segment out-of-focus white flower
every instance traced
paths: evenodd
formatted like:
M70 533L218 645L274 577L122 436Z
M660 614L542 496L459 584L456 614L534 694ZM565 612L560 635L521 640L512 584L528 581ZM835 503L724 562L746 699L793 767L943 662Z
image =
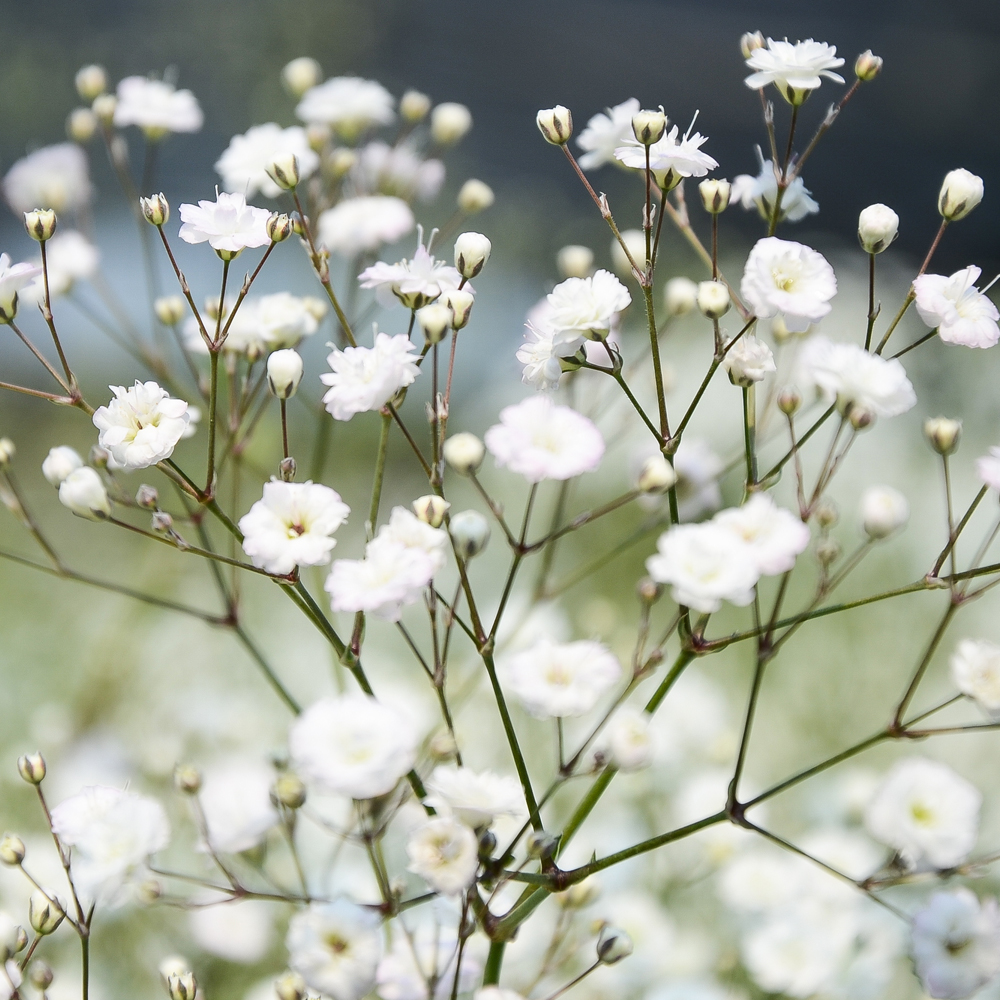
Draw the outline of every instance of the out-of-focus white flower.
M759 340L753 334L744 334L729 350L723 362L724 366L729 373L731 381L736 385L745 386L761 381L766 375L777 370L773 354L767 344Z
M609 271L600 268L593 276L586 278L569 278L557 285L548 296L547 322L554 333L554 344L579 347L584 339L602 339L611 330L614 316L631 305L631 296L625 286Z
M1000 490L1000 447L991 447L987 456L980 457L976 461L977 475L986 485L994 489Z
M723 461L703 440L687 438L686 434L674 456L674 470L678 478L675 488L678 500L679 515L682 521L695 520L703 514L716 509L721 505L721 492L717 481L723 469Z
M745 851L735 857L724 866L719 875L717 886L720 898L729 907L739 913L751 914L774 910L792 901L801 890L801 881L792 859L759 848Z
M76 281L91 279L97 273L100 259L100 251L80 233L73 230L57 232L46 244L46 256L49 292L53 298L71 291ZM39 274L21 293L21 297L27 301L39 303L44 302L45 288L43 276Z
M580 716L594 708L598 701L619 679L622 671L619 662L607 647L600 643L588 640L556 644L544 637L532 647L512 656L504 667L503 674L507 686L525 709L537 718Z
M41 268L35 265L24 262L12 266L10 257L5 253L0 255L0 322L9 323L16 314L18 294L34 279L41 274Z
M319 166L319 156L310 146L304 129L298 126L283 128L273 122L251 127L246 133L234 136L216 163L215 169L222 178L225 189L249 197L259 190L265 197L276 198L281 194L281 189L267 173L267 168L278 156L290 154L296 156L300 178L305 179L312 175Z
M573 277L584 278L591 274L594 258L594 253L589 247L576 244L572 244L561 247L556 256L557 269L563 278Z
M982 178L963 168L948 172L944 180L939 194L938 205L939 211L943 218L950 222L960 220L970 213L982 200L984 193L984 186Z
M136 381L134 387L110 386L116 397L106 406L98 407L93 416L93 422L100 432L99 445L108 451L121 468L130 471L148 467L171 456L189 421L187 402L172 397L154 381L142 383Z
M474 214L487 209L492 206L495 200L495 195L492 189L484 182L476 178L471 178L463 184L457 197L457 203L460 210L468 214Z
M42 464L43 477L54 487L59 487L68 476L84 465L82 458L74 449L68 446L58 446L51 448Z
M676 277L668 280L664 287L664 305L669 316L680 316L690 312L696 307L698 284L686 277Z
M873 539L883 539L905 525L909 517L909 505L905 497L898 491L888 486L877 486L866 489L860 500L860 509L862 524L865 532Z
M761 575L776 575L792 569L796 558L809 545L810 535L808 527L796 516L789 511L777 506L768 494L757 492L743 506L722 511L715 516L714 523L732 532L740 542L748 547Z
M769 220L772 216L777 196L778 184L773 161L765 161L758 149L758 156L761 165L758 175L738 175L732 183L731 201L740 201L744 209L756 208L763 219ZM796 176L785 190L779 212L779 221L796 222L819 211L819 206L805 187L802 176Z
M397 300L410 309L419 308L436 299L445 291L457 289L462 282L462 276L455 268L444 261L435 259L425 246L420 242L412 259L392 264L380 261L361 272L358 278L361 287L375 290L378 301L384 306L393 305ZM471 287L466 284L465 288L471 291Z
M320 300L292 295L286 291L258 297L245 299L233 320L223 349L228 351L250 354L295 347L302 339L316 332L322 312L318 316L315 304ZM195 322L185 326L185 332L190 348L202 353L208 350Z
M433 1000L448 1000L455 980L456 964L459 950L455 930L436 921L420 923L416 928L394 936L392 947L379 964L376 980L376 993L383 1000L429 1000L429 984L435 984ZM463 995L471 991L482 975L483 967L481 955L475 946L478 942L474 939L465 944L458 979L458 991Z
M795 43L768 38L766 46L754 50L746 60L747 67L754 71L745 80L746 86L758 90L772 83L791 104L800 104L811 90L819 88L824 77L839 83L844 83L843 77L832 71L844 64L844 59L836 56L836 47L809 39Z
M660 187L673 187L682 178L703 176L718 167L718 162L699 148L707 141L707 137L697 133L680 136L678 126L674 125L663 137L649 147L649 165ZM622 145L615 150L615 157L627 167L644 169L646 165L646 147L636 139L626 137Z
M391 195L411 202L414 198L424 202L432 201L438 194L445 178L445 166L438 158L424 159L417 153L413 143L405 141L393 147L383 141L373 141L361 149L351 170L351 177L357 193Z
M963 887L934 894L927 905L914 915L911 935L911 950L916 970L928 994L935 998L967 998L1000 973L1000 912L994 899L981 903L971 891Z
M320 699L295 720L289 732L289 748L297 774L329 791L356 799L366 799L387 794L412 767L416 756L417 734L411 721L396 710L362 694L358 693Z
M423 552L431 558L436 572L444 566L448 544L448 537L446 531L431 526L420 519L409 509L398 506L393 508L388 522L380 528L376 537L370 545L377 544L396 545Z
M908 411L916 402L916 396L899 359L885 359L867 352L860 345L832 342L822 336L814 336L807 341L802 350L799 365L799 384L816 386L829 401L835 401L841 412L846 413L854 406L863 407L878 416L891 417Z
M266 230L266 224L270 214L265 210L248 205L243 194L220 192L215 202L205 200L199 201L198 205L182 204L179 211L182 222L179 232L180 238L191 244L199 244L207 241L213 249L234 255L245 249L263 246L271 242Z
M876 839L900 852L911 865L924 861L936 868L950 868L962 863L974 847L978 834L979 813L982 797L976 788L945 765L925 758L911 757L900 761L891 769L866 809L865 822L869 831Z
M117 87L117 102L114 112L114 124L119 128L131 125L139 126L151 138L159 138L170 132L187 133L200 131L203 123L203 114L196 98L189 90L177 90L167 82L139 76L130 76L121 80Z
M201 905L188 914L188 926L192 938L201 949L208 953L236 963L253 964L261 960L271 946L274 931L271 906L265 901L246 900L235 903L220 901L220 905Z
M595 169L609 163L615 162L615 152L632 133L632 116L640 110L640 102L633 97L592 117L577 138L577 145L585 152L579 158L579 165L586 170Z
M916 308L922 320L931 328L937 328L940 339L947 343L977 348L993 347L1000 339L1000 328L997 323L1000 313L992 301L974 286L982 271L977 266L972 265L947 277L933 274L920 275L913 282Z
M394 106L395 102L391 94L378 82L355 77L335 77L307 90L295 110L297 117L310 124L325 124L333 128L344 138L351 142L371 126L391 124L395 118Z
M407 842L406 849L410 862L408 870L424 879L432 889L446 896L458 895L471 884L478 870L478 840L472 829L454 817L439 816L431 819L413 832Z
M483 440L497 464L523 476L532 483L547 479L565 480L596 469L604 453L604 441L599 431L590 420L568 407L554 404L547 396L538 395L501 410L499 423L489 429Z
M270 794L274 779L273 770L262 763L244 759L232 759L206 769L203 777L199 800L206 821L208 845L214 851L225 853L237 853L248 850L262 843L268 831L279 822L279 817L271 801Z
M335 1000L360 1000L372 990L381 953L381 940L378 917L372 909L360 906L345 899L339 899L333 903L313 904L291 918L286 939L290 968L301 976L309 988Z
M601 744L615 768L624 772L636 771L649 766L653 761L655 753L655 745L650 727L650 716L642 710L625 705L615 713L604 732Z
M430 124L432 138L437 144L447 146L453 145L463 138L472 126L472 114L465 105L455 102L443 102L434 107L431 113Z
M333 534L346 520L350 510L338 493L325 485L310 482L294 483L273 480L263 486L263 495L239 521L239 526L244 535L243 548L255 565L277 575L287 575L300 566L326 565L337 542Z
M337 205L321 213L318 219L319 241L329 250L351 259L362 253L377 251L383 244L392 244L414 229L415 221L412 211L405 201L397 197L381 195L366 195L342 200Z
M71 871L77 892L91 901L113 901L127 881L144 870L147 859L167 846L170 832L166 814L158 801L134 793L103 786L91 786L52 809L52 830L66 846L72 848Z
M87 205L91 199L93 190L89 178L86 153L76 143L61 143L39 149L14 163L3 179L3 193L12 210L18 214L38 208L51 209L59 213L74 212Z
M756 243L748 258L741 283L741 295L758 318L768 318L781 313L788 331L803 332L830 312L830 301L837 292L837 282L833 269L822 255L805 245L767 236Z
M960 641L950 660L951 676L960 691L977 702L984 710L992 715L1000 715L1000 646L985 640L964 639Z
M93 520L99 520L110 515L111 508L107 490L99 474L92 467L84 466L69 473L59 485L59 501L75 514Z
M452 812L460 820L474 829L491 825L496 816L521 816L525 814L523 794L519 782L514 777L497 775L491 771L476 772L469 767L442 766L436 767L425 783L430 794L426 801L436 808Z
M321 382L330 387L323 398L323 404L336 420L349 420L357 413L381 409L401 388L413 383L418 374L416 349L405 334L392 336L376 331L372 348L348 347L343 350L335 349L327 359L333 371L320 375Z

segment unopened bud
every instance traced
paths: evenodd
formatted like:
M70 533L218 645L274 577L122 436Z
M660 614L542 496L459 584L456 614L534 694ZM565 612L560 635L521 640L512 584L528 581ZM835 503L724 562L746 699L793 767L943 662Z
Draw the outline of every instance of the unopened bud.
M966 216L981 202L984 192L984 186L982 178L965 169L960 169L949 171L944 180L939 194L938 207L941 217L950 222L960 220Z
M82 100L91 101L106 91L107 87L107 75L105 69L99 65L93 64L82 67L75 75L75 84L77 92Z
M93 137L98 125L97 117L90 108L76 108L68 115L66 123L66 132L69 138L78 143L85 144Z
M454 247L454 259L456 268L464 278L469 279L476 277L482 270L491 253L491 241L483 234L472 232L464 232L456 239Z
M666 128L667 119L662 107L657 110L644 109L637 112L632 116L632 128L634 136L639 143L648 146L653 145L661 139Z
M448 306L452 314L451 326L455 331L464 328L468 323L475 297L469 291L453 289L442 293L438 301Z
M46 990L53 983L54 976L52 971L48 964L41 960L36 958L31 963L28 977L31 984L34 988L40 991Z
M265 230L270 240L274 243L280 243L287 239L291 234L294 228L293 222L287 214L281 213L272 213L269 217L265 225Z
M667 281L664 290L664 303L666 311L669 316L679 316L691 312L697 304L698 284L686 277L676 277Z
M285 152L278 155L265 167L266 172L276 185L283 190L292 190L298 185L300 178L298 157L294 154Z
M196 767L186 764L180 764L175 768L173 777L175 789L185 794L194 795L200 791L202 783L202 774Z
M275 983L275 991L279 1000L304 1000L307 994L305 982L299 974L289 971L282 975Z
M424 333L426 341L431 344L441 343L451 326L453 315L451 309L443 303L436 302L422 307L416 311L416 319Z
M494 192L490 186L481 180L471 178L462 185L457 197L457 203L460 210L467 214L475 214L492 206L495 200Z
M266 366L268 385L272 394L279 399L286 400L294 396L303 376L304 367L301 355L293 349L282 349L271 353L268 357Z
M564 891L556 894L556 900L563 909L581 909L586 907L597 900L601 892L601 883L597 876L592 875Z
M875 55L869 49L858 56L855 65L855 74L858 79L863 82L869 82L875 79L881 72L883 65L883 59Z
M16 453L16 446L10 438L4 437L0 439L0 470L10 465Z
M637 585L637 594L641 602L648 604L654 604L662 594L662 586L650 577L647 576L640 579Z
M438 495L430 494L419 498L413 501L412 508L418 519L434 528L440 527L451 504Z
M429 96L419 91L412 89L405 92L400 99L400 113L403 119L411 123L421 122L427 115L430 110L432 102Z
M697 290L697 306L706 317L713 319L719 319L728 312L731 306L731 299L729 289L723 282L710 280L699 282Z
M158 901L163 895L163 885L157 880L152 878L148 878L139 883L137 890L138 897L140 902L146 905L152 905Z
M152 516L151 521L151 528L154 532L164 534L173 530L173 518L168 512L162 511L155 511Z
M436 106L431 113L430 127L433 140L439 145L450 146L460 141L472 126L472 114L465 105L454 102L445 102Z
M859 431L864 430L872 426L875 422L876 417L875 412L863 406L853 405L847 414L849 423L855 431Z
M9 866L19 866L25 857L25 846L22 840L17 835L6 833L0 840L0 862Z
M749 59L753 52L764 47L766 43L763 34L759 31L747 32L742 35L740 41L740 49L744 59Z
M24 222L27 233L34 240L38 242L44 242L50 239L56 230L57 222L56 213L50 209L36 209L24 213Z
M558 271L563 278L586 278L591 272L594 260L594 253L589 247L578 245L569 245L561 248L558 253L556 259Z
M169 220L170 212L169 204L163 193L161 192L149 197L140 197L140 204L143 215L150 224L157 227L164 225Z
M331 153L327 163L327 168L332 175L334 179L339 179L348 173L354 166L357 161L357 155L354 150L347 148L338 148Z
M556 145L565 145L569 140L573 132L572 116L570 110L563 106L557 106L553 108L540 110L536 116L536 123L544 138L550 143Z
M314 152L319 152L325 148L332 138L332 130L328 125L320 123L313 123L306 128L306 138L309 146Z
M860 505L863 528L870 538L877 540L886 537L905 525L909 517L909 506L907 500L899 491L887 486L870 487L862 496Z
M286 482L290 482L294 480L296 473L296 462L294 458L290 456L282 459L279 465L279 472L282 480Z
M481 439L468 432L461 432L446 439L443 446L443 454L446 462L453 470L463 475L469 475L476 472L480 467L485 456L485 447Z
M138 506L146 509L155 510L158 505L158 492L156 488L148 484L141 484L137 492L135 498Z
M36 752L32 754L26 754L19 757L17 761L18 772L22 779L29 784L38 785L44 780L47 770L46 763L41 753Z
M29 902L29 922L37 934L45 936L54 932L65 917L65 913L58 901L50 897L40 890L31 894Z
M661 454L655 454L646 459L642 467L637 480L637 488L644 493L661 493L667 491L676 484L677 476L670 462Z
M464 510L450 518L449 530L457 553L463 560L468 560L480 554L487 546L490 536L490 527L485 517L476 510Z
M802 404L802 396L799 390L794 386L785 386L779 392L777 398L777 404L780 411L787 416L792 416L798 411Z
M167 980L167 989L171 1000L195 1000L197 989L196 979L191 971L180 974L170 975Z
M859 216L858 232L860 244L868 254L881 253L891 244L898 234L899 217L896 212L884 204L876 203L862 210Z
M281 72L281 79L282 83L290 95L296 98L300 98L310 89L318 85L322 79L322 69L320 65L315 59L303 56L292 60L284 66Z
M12 952L16 954L24 950L27 946L29 939L28 935L23 927L17 926L15 929Z
M159 321L167 326L173 326L180 322L185 314L185 300L180 296L174 295L157 298L154 303L154 310Z
M839 512L834 502L828 499L824 499L815 507L814 514L816 520L821 529L828 530L836 524L839 520Z
M528 857L534 859L551 857L558 846L558 837L542 829L532 831L525 840L525 847Z
M598 961L605 965L612 965L631 955L633 951L633 942L629 935L622 929L606 923L601 929L596 946Z
M481 857L489 858L493 856L497 846L497 839L495 834L491 831L487 829L482 832L479 837L479 845L478 852Z
M273 796L277 803L291 810L299 809L306 802L306 786L300 777L290 772L284 772L278 776L273 789Z
M104 125L110 127L113 123L114 116L117 106L117 99L115 95L111 94L101 94L94 99L92 103L92 110L98 120Z
M699 185L699 190L705 210L711 214L721 214L729 205L731 193L731 183L724 179L705 179Z
M165 986L168 980L171 975L182 975L190 970L191 964L186 958L180 955L175 954L168 956L160 961L158 968L159 974Z
M839 557L841 553L841 546L834 538L826 538L819 542L816 548L816 552L817 558L823 567L827 568L835 562Z
M924 434L935 451L944 456L954 453L958 449L962 427L961 421L942 417L928 419L924 425Z
M428 749L432 758L436 760L447 760L453 758L457 752L458 747L454 736L446 730L436 733L432 738Z

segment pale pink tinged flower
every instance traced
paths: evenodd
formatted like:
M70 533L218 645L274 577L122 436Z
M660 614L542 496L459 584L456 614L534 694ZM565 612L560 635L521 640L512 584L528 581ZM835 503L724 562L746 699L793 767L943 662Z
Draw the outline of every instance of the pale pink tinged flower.
M321 213L318 219L318 241L329 250L352 260L360 254L377 251L382 245L394 243L413 230L415 223L414 215L407 203L398 197L381 195L365 195L342 200L337 205Z
M349 420L357 413L381 409L400 389L413 383L418 374L416 349L405 334L392 336L376 331L373 348L359 347L348 347L343 350L334 350L327 359L333 371L320 375L321 382L330 387L323 398L323 404L336 420Z
M244 249L264 246L271 242L266 230L266 225L270 212L248 205L243 194L220 192L215 202L203 200L196 205L182 204L179 210L182 223L179 232L180 238L191 244L199 244L207 241L214 250L238 253Z
M624 102L591 117L577 138L577 144L584 152L577 161L584 170L596 169L606 164L615 162L615 151L632 133L632 116L640 110L640 102L634 98L630 98Z
M802 332L831 312L830 301L837 292L837 282L833 269L822 255L803 244L768 237L758 241L749 255L741 284L741 295L757 317L765 319L781 313L788 329L793 332Z
M277 198L282 191L267 172L267 168L278 156L292 154L297 159L300 178L305 179L311 176L319 166L319 156L310 146L304 129L299 126L283 128L273 122L251 127L246 133L234 136L216 163L214 168L222 178L225 189L248 197L259 191L266 197Z
M99 445L108 451L121 468L129 471L146 468L170 457L177 443L182 437L189 421L188 403L172 397L154 381L142 383L136 381L134 387L110 386L116 397L107 405L99 407L93 415L93 423L99 430Z
M114 114L114 123L118 128L134 124L155 137L170 132L182 133L199 131L203 123L203 114L196 98L189 90L177 90L167 82L139 76L131 76L121 80L117 87L117 102Z
M1000 312L987 295L976 288L975 284L981 273L981 269L973 265L948 276L925 274L916 278L913 283L916 307L923 321L931 328L937 328L940 339L947 343L976 348L992 348L1000 339Z

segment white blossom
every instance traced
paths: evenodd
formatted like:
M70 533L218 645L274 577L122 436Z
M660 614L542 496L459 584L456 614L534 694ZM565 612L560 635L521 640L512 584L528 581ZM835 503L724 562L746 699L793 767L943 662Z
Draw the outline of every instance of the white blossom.
M723 462L707 443L699 439L691 439L686 434L674 456L674 470L677 476L676 490L681 521L695 520L703 514L716 509L721 505L721 492L717 481L723 469Z
M84 465L82 458L74 449L68 446L57 446L50 449L42 465L42 472L44 477L52 486L57 487L71 474Z
M537 327L529 321L525 323L524 341L516 352L516 358L524 366L522 372L522 382L536 387L541 390L551 390L558 386L562 371L560 356L555 353L554 334L544 326Z
M679 138L679 127L675 125L655 143L648 147L650 169L656 176L657 182L663 186L669 176L670 182L687 177L701 177L718 167L717 161L699 149L708 139L699 133L688 133ZM622 145L615 150L615 157L627 167L644 169L646 165L646 147L633 137L626 137Z
M929 327L937 329L939 338L947 343L977 348L993 347L1000 339L1000 312L987 295L976 288L975 284L981 273L981 268L971 265L947 277L933 274L922 274L913 281L916 308L921 318Z
M748 547L761 575L776 575L792 569L796 558L809 545L810 535L808 527L793 513L777 506L768 494L757 491L743 506L722 511L713 518L714 523L730 531L744 545Z
M52 298L69 293L77 281L92 279L98 270L100 258L99 249L76 230L58 231L46 244L46 259L49 293ZM21 293L22 298L31 302L40 303L44 301L45 287L43 276L39 274ZM38 262L40 271L41 257Z
M329 250L352 260L360 254L377 251L382 245L394 243L413 229L415 225L414 215L407 203L398 197L382 195L364 195L344 199L332 208L326 210L318 216L318 240Z
M267 173L267 168L278 156L291 154L297 158L299 175L303 180L311 176L319 166L319 156L310 146L304 129L299 126L283 128L273 122L251 127L246 133L234 136L216 163L215 169L222 178L225 189L248 197L259 191L266 197L277 198L282 190Z
M38 208L51 209L58 213L75 212L90 203L93 189L90 182L86 154L78 144L68 142L40 148L14 163L3 179L3 193L12 210L18 214Z
M746 60L747 65L753 72L744 81L749 88L759 89L773 83L785 96L790 91L807 91L819 88L824 77L839 83L844 83L843 77L832 71L844 64L844 59L836 56L836 47L810 39L793 43L787 41L768 38L766 47L757 48Z
M323 124L331 126L345 138L351 140L373 125L389 125L395 120L394 98L380 83L356 77L335 77L307 90L295 110L297 117L310 124Z
M409 509L398 506L392 509L388 522L380 528L375 539L368 545L385 545L400 546L425 553L430 559L435 574L444 566L449 545L447 531L433 527L420 519Z
M248 205L243 194L220 192L214 203L206 200L199 201L197 206L190 204L181 204L179 212L182 223L179 232L180 239L192 244L199 244L207 241L213 249L233 254L238 253L244 249L265 246L271 242L266 230L266 225L270 212Z
M631 296L625 286L609 271L600 268L593 276L586 278L569 278L558 284L548 296L547 321L554 334L554 343L580 346L580 338L591 339L600 339L610 331L615 316L631 304Z
M727 351L723 364L735 385L748 385L761 381L767 374L777 371L773 354L767 344L759 340L753 334L745 334Z
M203 951L235 963L254 964L262 959L271 946L274 932L272 910L268 902L259 900L245 900L233 903L230 898L219 894L219 905L200 905L188 914L188 926L191 937Z
M376 330L373 347L348 347L343 350L336 349L326 358L333 371L320 375L321 382L330 387L323 397L323 404L336 420L348 420L358 413L381 409L400 389L413 383L418 374L416 349L405 334L392 336Z
M362 271L358 278L361 287L375 290L378 301L384 306L392 305L398 300L409 308L416 308L436 299L445 291L457 289L462 282L462 275L452 266L441 260L436 260L424 245L420 242L412 259L390 264L380 261ZM471 291L471 287L466 283L465 289Z
M450 811L460 820L475 829L491 825L496 816L523 816L526 812L520 783L514 777L498 775L491 771L477 772L468 767L442 765L435 768L425 783L430 794L426 802L440 810Z
M449 816L437 816L429 820L413 832L407 841L406 850L410 863L408 870L420 876L434 890L446 896L455 896L463 891L474 881L478 868L478 839L472 829L457 819Z
M650 715L642 710L625 705L615 713L604 732L601 744L614 767L623 772L637 771L649 766L653 761L656 747L650 727Z
M235 758L205 769L199 799L206 823L208 844L212 850L224 853L237 853L249 850L263 842L268 831L279 822L279 816L271 801L270 794L274 778L273 770L260 762Z
M176 444L180 440L189 421L188 403L172 397L154 381L141 383L137 380L134 387L110 386L115 396L108 405L99 407L93 415L93 422L100 432L99 443L123 469L131 471L148 467L170 457Z
M110 515L111 507L106 487L96 470L88 466L84 466L69 473L59 485L59 501L76 515L93 520L99 520Z
M740 202L745 210L756 207L762 219L769 220L773 214L778 188L778 182L773 161L764 159L758 148L760 167L758 175L739 175L732 181L731 200ZM779 221L796 222L819 211L819 205L812 197L801 176L796 176L788 185L782 198L779 214Z
M133 125L139 126L153 138L170 132L181 133L198 132L203 125L203 114L196 98L189 90L177 90L167 82L139 76L131 76L121 80L117 87L117 102L114 113L114 124L118 127Z
M379 194L395 196L407 201L415 199L424 202L432 201L438 194L445 178L445 166L438 158L422 159L411 141L405 141L394 146L381 141L373 141L361 149L350 175L358 194Z
M24 262L12 265L10 257L5 253L0 255L0 316L5 322L15 317L18 295L31 281L41 274L41 268L35 265Z
M577 144L584 152L577 161L584 170L595 169L615 161L615 151L632 132L632 116L640 110L640 102L634 98L630 98L624 102L591 117L577 138Z
M984 640L965 639L960 641L950 660L951 676L960 691L973 699L987 712L995 716L1000 714L1000 645Z
M301 340L315 333L326 310L324 303L319 298L295 296L287 292L279 292L257 298L249 297L244 300L230 323L229 316L235 302L227 301L220 329L229 328L223 346L223 352L243 355L255 360L272 351L296 346ZM185 321L183 333L186 348L194 353L207 355L208 349L196 318L192 316ZM214 322L205 326L212 336L215 331Z

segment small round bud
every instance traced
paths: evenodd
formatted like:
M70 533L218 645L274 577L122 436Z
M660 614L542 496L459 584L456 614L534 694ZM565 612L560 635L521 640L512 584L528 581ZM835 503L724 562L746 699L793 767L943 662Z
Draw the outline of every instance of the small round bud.
M321 82L323 73L320 65L314 58L303 56L292 60L284 66L281 72L281 82L289 94L296 98L302 97L306 91L316 86Z
M99 122L108 127L112 126L114 116L117 106L117 99L115 95L111 94L101 94L94 99L92 103L92 110Z
M863 249L870 254L882 253L895 239L898 233L899 218L896 212L884 204L876 203L862 210L859 216L858 230L859 240Z
M480 834L478 852L480 857L491 858L496 849L497 845L497 839L495 834L491 831L487 829Z
M412 508L418 519L434 528L440 527L443 522L445 515L452 505L438 495L432 494L423 496L413 501Z
M469 560L482 552L487 545L491 534L489 524L484 516L475 510L465 510L454 515L450 520L449 529L457 554L464 560Z
M870 427L875 423L876 417L875 413L871 410L865 407L856 405L851 407L847 415L851 427L856 431L864 430Z
M105 449L95 444L90 449L88 455L90 464L94 467L104 469L108 466L110 459L110 453Z
M814 508L814 515L819 526L824 530L828 530L839 522L839 512L835 503L828 499L824 499Z
M559 104L553 108L539 110L536 116L536 123L544 138L550 143L556 145L566 145L573 133L572 115L569 109Z
M640 269L644 266L646 260L645 249L645 236L642 230L636 229L629 229L621 232L621 240L628 249L628 252ZM619 274L625 277L633 277L633 268L629 258L618 239L613 239L610 244L611 254L614 270Z
M706 317L713 319L719 319L728 312L731 306L731 299L729 289L723 282L710 280L699 282L697 290L697 306Z
M422 307L416 311L416 319L424 333L426 341L431 344L441 343L451 326L453 315L451 309L445 304L436 302Z
M189 795L195 795L200 791L202 783L202 774L196 767L186 764L180 764L175 767L173 778L175 788L180 792Z
M631 955L633 950L633 942L629 935L622 929L606 923L600 931L596 947L598 960L605 965L612 965Z
M417 123L423 120L430 110L432 102L429 96L419 91L412 89L405 92L400 99L400 113L403 119L411 123Z
M50 897L41 891L34 891L29 900L29 922L36 933L43 936L53 933L62 921L65 916L63 908L57 900Z
M275 983L275 991L279 1000L304 1000L307 994L305 982L299 974L290 971L283 974Z
M458 749L456 741L453 735L446 730L437 733L432 737L428 749L432 758L436 760L447 760L454 757Z
M346 175L355 165L357 161L357 155L354 150L347 148L338 148L332 152L328 160L327 165L329 171L334 179L338 179Z
M448 306L452 314L451 325L455 331L464 328L468 323L474 301L474 296L466 290L453 289L443 292L438 301Z
M962 428L962 421L941 417L928 419L924 425L924 434L934 450L940 455L945 456L952 454L958 449Z
M841 546L834 538L825 538L816 546L816 554L817 558L823 567L827 568L833 564L840 556L841 552Z
M44 780L47 770L46 763L41 753L37 752L33 754L26 754L19 757L17 761L18 772L22 779L29 784L38 785Z
M667 119L662 107L657 110L644 109L637 112L632 116L632 128L634 136L639 143L648 146L653 145L661 139L666 129Z
M666 311L669 316L680 316L691 312L697 304L698 284L686 277L676 277L667 281L664 288L664 303Z
M299 776L290 772L284 772L278 776L273 789L273 796L277 803L291 810L299 809L306 802L306 785Z
M597 876L592 875L562 892L556 894L556 899L560 906L566 909L581 909L588 906L599 898L601 891L601 883Z
M157 298L154 303L154 310L159 321L167 326L173 326L180 322L185 314L185 300L180 296L174 295Z
M319 152L325 148L332 138L332 130L328 125L319 123L313 123L306 128L306 138L309 146L314 152Z
M432 137L435 143L442 146L450 146L460 141L472 126L472 114L465 105L454 102L445 102L436 106L431 113L430 127Z
M161 960L158 966L158 972L165 986L168 980L171 975L182 975L189 971L191 963L184 957L180 955L175 954L168 956Z
M556 260L558 271L563 278L584 278L590 275L594 260L594 253L589 247L578 245L568 245L561 248L558 252Z
M151 530L157 533L169 533L173 528L173 518L168 512L162 511L155 511L152 516L151 521Z
M731 193L731 183L724 179L706 179L699 183L699 190L705 210L711 214L721 214L729 205Z
M654 454L645 461L642 467L637 480L637 488L644 493L661 493L667 491L677 483L677 476L670 462L662 454Z
M870 487L862 496L860 504L861 517L864 530L872 540L878 540L886 537L905 525L909 517L909 506L907 500L899 491L887 486Z
M107 75L105 69L99 65L93 64L82 67L75 75L75 84L77 92L82 100L92 101L107 90Z
M66 132L68 137L77 143L85 144L93 137L98 125L97 117L90 108L76 108L68 115L66 123Z
M7 833L0 840L0 862L9 866L19 866L25 857L25 846L22 840L18 836Z
M469 475L476 472L480 467L485 456L485 447L481 439L468 432L460 432L446 439L443 446L443 454L446 462L456 472L463 475Z
M471 177L462 186L457 197L457 203L460 210L467 214L475 214L491 207L495 200L494 192L485 182Z
M479 274L488 260L492 249L491 241L483 234L472 232L466 232L459 235L455 242L454 249L454 260L456 269L467 279L471 279Z
M28 977L31 984L34 988L40 991L44 991L50 986L53 981L54 977L52 970L45 962L39 959L32 960Z
M740 49L744 59L749 59L753 52L764 47L766 43L763 34L759 31L747 32L742 35L740 41Z
M293 225L292 221L288 215L283 213L272 213L269 217L265 225L265 229L268 236L273 243L278 243L282 242L290 236L293 230Z
M527 836L525 843L525 847L528 857L533 859L551 857L558 846L558 838L545 830L536 830Z
M38 242L44 242L50 239L56 230L57 222L56 213L50 209L36 209L24 213L24 222L27 233L34 240Z
M170 975L167 980L167 989L171 1000L195 1000L197 989L196 979L191 971L180 974Z
M10 465L16 453L16 446L10 438L4 437L0 439L0 470Z
M136 494L136 502L140 508L155 510L158 506L158 492L156 488L148 484L141 484Z
M157 227L164 225L169 220L170 212L169 203L162 192L148 197L140 197L140 204L143 215L150 224Z
M787 416L792 416L798 411L802 404L802 396L799 390L794 386L785 386L779 392L777 398L777 404L780 411Z
M15 933L12 950L15 955L26 948L29 940L27 933L23 927L17 926L15 929Z
M144 880L138 885L137 890L138 897L140 902L146 905L152 905L163 896L163 886L157 879L149 878Z
M299 183L300 177L298 157L292 153L281 153L268 163L265 168L266 172L276 185L283 190L293 190Z
M642 603L651 604L655 603L662 594L663 586L647 576L640 579L637 585L637 595Z
M266 366L268 385L271 392L275 397L286 400L294 396L303 376L303 361L299 353L292 349L282 349L271 353L268 357Z
M960 169L949 171L944 180L939 194L938 207L941 217L950 222L960 220L969 214L982 200L984 193L984 186L982 178L965 169Z
M875 55L869 49L858 56L855 65L855 74L858 79L863 82L869 82L875 79L881 72L883 65L883 59Z

